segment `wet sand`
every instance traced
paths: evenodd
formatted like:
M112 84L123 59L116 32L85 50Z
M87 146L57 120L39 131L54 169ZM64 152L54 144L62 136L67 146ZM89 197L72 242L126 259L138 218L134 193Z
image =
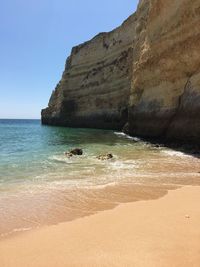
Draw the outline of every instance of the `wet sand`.
M0 267L94 267L119 267L148 267L167 267L171 266L175 267L184 266L200 267L200 261L200 187L196 186L187 186L180 189L169 191L169 193L163 197L156 200L140 201L126 204L122 204L111 210L102 211L97 214L77 219L73 221L59 224L54 226L48 226L12 237L0 240Z
M49 225L54 225L90 215L96 214L97 212L112 209L119 205L120 203L124 203L145 200L157 199L167 194L168 190L176 189L179 186L171 185L144 185L128 184L122 183L124 184L113 184L101 187L83 188L78 187L73 189L53 190L52 189L47 192L42 192L34 194L23 193L12 198L10 196L0 200L1 206L5 207L0 212L0 240L20 233Z

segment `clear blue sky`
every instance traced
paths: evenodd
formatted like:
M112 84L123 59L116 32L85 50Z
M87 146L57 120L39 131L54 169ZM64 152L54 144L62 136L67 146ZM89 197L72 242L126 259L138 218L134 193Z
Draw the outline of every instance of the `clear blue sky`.
M1 0L0 3L0 118L40 118L40 109L46 107L51 93L60 78L64 68L65 61L70 52L72 47L89 39L100 32L111 30L122 23L136 8L138 0L35 0Z

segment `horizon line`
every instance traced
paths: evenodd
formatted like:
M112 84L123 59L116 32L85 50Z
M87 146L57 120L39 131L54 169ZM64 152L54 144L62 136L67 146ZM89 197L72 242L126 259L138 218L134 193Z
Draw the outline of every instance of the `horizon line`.
M41 118L0 118L0 120L41 120Z

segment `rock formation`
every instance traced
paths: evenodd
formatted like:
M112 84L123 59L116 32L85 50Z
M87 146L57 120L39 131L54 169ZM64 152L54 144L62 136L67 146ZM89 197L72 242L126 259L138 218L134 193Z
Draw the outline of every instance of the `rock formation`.
M148 13L144 23L145 24L138 38L137 57L134 61L129 113L129 131L134 134L142 136L159 137L164 137L172 139L181 139L187 141L197 140L200 133L200 118L199 114L200 108L200 48L199 44L200 38L200 28L198 27L200 20L200 0L195 0L191 1L187 0L176 0L172 1L160 0L151 0Z
M72 49L72 53L68 60L61 80L51 97L48 108L42 111L42 122L45 124L114 129L122 129L126 123L125 129L132 135L179 140L186 142L199 142L200 130L200 42L200 0L168 0L140 0L137 12L128 18L120 27L109 33L101 33L92 40Z
M95 37L90 41L73 48L71 55L67 60L65 70L61 80L53 93L49 102L49 107L42 111L42 122L45 124L70 126L73 127L87 127L111 129L122 129L123 125L127 122L128 116L128 104L131 86L132 64L132 57L133 53L132 48L133 38L135 31L132 25L135 19L135 15L132 15L122 26L109 33L101 33Z

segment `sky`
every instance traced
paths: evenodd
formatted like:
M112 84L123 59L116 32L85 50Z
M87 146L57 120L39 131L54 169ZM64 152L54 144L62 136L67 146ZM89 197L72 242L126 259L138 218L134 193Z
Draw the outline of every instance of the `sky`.
M136 10L138 0L35 0L1 0L0 3L0 118L26 118L35 119L40 118L40 111L47 106L51 93L60 79L62 74L67 56L69 56L72 47L90 39L100 32L104 32L109 31L120 25L124 20Z

